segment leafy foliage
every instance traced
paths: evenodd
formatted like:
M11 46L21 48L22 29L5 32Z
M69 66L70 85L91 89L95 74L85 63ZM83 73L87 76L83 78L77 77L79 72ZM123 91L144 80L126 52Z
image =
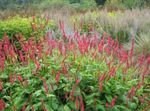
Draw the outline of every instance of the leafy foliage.
M133 56L134 47L133 46L134 42L132 42L131 50L127 52L122 47L118 42L118 40L114 40L109 36L105 34L101 37L97 36L94 32L89 35L85 33L80 35L76 30L73 35L67 35L64 29L64 24L60 21L59 25L60 29L60 38L53 37L52 33L46 33L42 39L36 39L36 37L32 37L27 40L22 41L22 35L19 38L21 49L16 48L14 43L10 43L8 36L5 35L0 42L0 61L1 59L0 68L0 96L1 100L0 102L6 105L2 105L2 109L9 110L40 110L69 111L74 110L89 111L104 110L102 111L127 110L146 110L149 106L150 96L149 83L150 79L149 72L150 61L149 57L142 57L138 60L134 61Z
M9 18L5 20L1 20L0 23L0 40L3 36L5 32L10 38L17 36L16 35L16 34L20 34L24 36L27 39L36 34L36 36L41 36L41 34L44 35L49 30L56 30L57 27L56 26L53 20L49 20L48 18L46 19L41 18L37 18L33 16L32 18L23 18L18 16L14 16L16 17ZM33 19L35 20L32 20Z
M30 37L32 32L32 30L29 20L26 18L21 18L18 16L5 20L1 20L0 23L0 39L3 37L4 33L8 34L8 36L13 37L11 36L15 36L15 34L20 33L24 35L26 37Z

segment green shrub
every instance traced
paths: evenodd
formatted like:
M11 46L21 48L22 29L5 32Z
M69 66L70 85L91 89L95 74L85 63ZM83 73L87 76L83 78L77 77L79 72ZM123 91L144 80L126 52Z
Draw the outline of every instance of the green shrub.
M30 24L29 19L25 18L22 18L18 16L12 18L8 18L7 20L1 20L0 23L0 40L3 36L5 32L9 37L11 37L17 34L18 33L19 33L25 36L26 37L30 37L31 35L32 29Z
M145 4L149 2L145 1L146 0L107 0L105 4L106 7L110 9L110 8L113 9L127 9L138 8L136 7L141 8L147 5Z
M31 37L33 35L35 36L36 33L38 33L38 36L43 36L45 35L47 30L51 29L54 30L56 29L56 25L53 20L44 19L39 17L35 18L33 22L31 17L29 18L23 18L18 16L14 16L16 17L9 18L6 20L1 20L0 23L0 40L3 36L5 32L10 38L16 35L16 34L20 34L24 36L27 39ZM33 25L36 25L36 30L33 29ZM43 27L42 31L40 28L42 28Z

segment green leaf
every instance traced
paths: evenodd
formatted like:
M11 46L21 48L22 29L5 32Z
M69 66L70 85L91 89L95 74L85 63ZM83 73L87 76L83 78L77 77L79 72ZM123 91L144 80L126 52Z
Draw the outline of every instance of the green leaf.
M105 107L102 105L98 105L97 104L96 109L100 111L105 111Z
M64 107L64 111L71 111L71 110L66 104Z

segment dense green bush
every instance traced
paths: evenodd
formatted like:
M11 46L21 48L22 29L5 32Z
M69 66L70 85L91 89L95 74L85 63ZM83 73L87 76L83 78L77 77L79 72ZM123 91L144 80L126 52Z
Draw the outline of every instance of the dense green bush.
M9 37L11 37L17 34L18 33L22 34L26 37L30 37L31 35L32 30L29 19L25 18L22 18L18 16L12 18L8 18L7 20L1 20L0 23L0 40L3 36L5 32Z
M3 36L5 32L10 38L16 35L16 34L20 34L24 36L25 38L29 38L33 35L38 34L36 35L41 36L47 33L45 32L49 30L52 29L50 30L55 30L57 29L56 25L53 20L45 19L38 17L30 18L32 17L28 18L23 18L18 16L14 16L16 17L9 18L6 20L1 20L0 23L0 40ZM35 20L32 20L33 19Z
M150 3L149 2L145 0L107 0L105 4L106 7L110 8L111 6L112 10L114 8L115 9L116 8L121 9L119 8L123 9L127 9L138 8L136 7L141 8L147 6L145 5Z

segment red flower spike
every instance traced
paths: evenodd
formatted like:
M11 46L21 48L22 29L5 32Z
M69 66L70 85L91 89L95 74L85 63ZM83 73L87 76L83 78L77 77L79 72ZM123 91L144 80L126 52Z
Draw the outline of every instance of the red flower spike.
M9 78L11 84L13 85L14 81L14 75L13 77L12 73L10 73Z
M18 79L21 83L23 80L21 75L18 75Z
M0 100L0 111L4 110L6 106L5 105L4 101L1 99Z
M129 92L127 96L127 98L133 98L134 94L135 96L135 91L134 87L132 87Z
M45 81L42 83L44 84L44 88L47 94L48 94L48 87Z
M80 81L80 79L77 79L75 84L72 89L70 93L71 101L75 100L74 99L74 92L76 88Z
M28 87L28 80L26 78L25 83L26 87Z
M84 103L81 95L80 97L80 101L81 111L84 111Z
M140 82L136 88L136 90L138 90L143 86L143 82Z
M40 24L40 27L43 31L43 24Z
M60 78L60 73L59 71L56 75L55 80L57 85L58 85Z
M23 80L21 75L18 75L17 77L21 85L24 85L22 84Z
M33 26L33 30L36 30L37 26L36 28L36 23L34 23Z
M89 31L92 32L93 31L93 27L91 22L89 25Z
M3 88L3 84L1 80L0 83L0 92Z
M144 62L145 56L143 51L141 58L140 56L139 60L139 64L141 67Z
M36 68L36 70L39 70L41 67L39 61L36 60L35 62Z
M0 67L3 71L4 70L5 64L5 56L2 56L1 58Z
M106 106L107 109L109 106L109 104L107 102L105 106Z
M101 82L99 83L99 87L100 93L102 91L103 87L103 83Z
M109 72L111 77L114 77L116 72L116 68L114 67L112 67Z
M76 108L78 111L79 107L79 103L78 96L76 96Z
M78 85L80 81L80 79L77 79L76 81L76 85Z
M32 21L35 21L35 16L32 16Z
M149 55L146 60L148 66L149 64L150 66L150 55Z
M48 111L45 106L44 103L44 102L45 101L41 100L43 111Z
M22 62L24 62L24 58L22 53L23 52L19 51L19 55Z
M26 102L23 106L22 111L25 111L26 109Z
M111 107L114 107L116 102L117 97L116 97L112 99L111 103Z
M31 111L35 111L33 104L31 108L33 110Z

